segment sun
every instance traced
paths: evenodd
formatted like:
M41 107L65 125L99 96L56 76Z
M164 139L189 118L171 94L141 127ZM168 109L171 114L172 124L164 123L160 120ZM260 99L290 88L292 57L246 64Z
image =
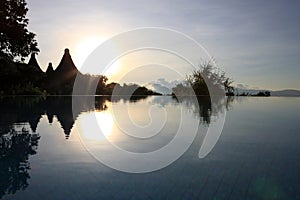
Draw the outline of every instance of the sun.
M100 45L107 40L103 37L88 37L81 40L76 47L76 50L74 59L79 69L81 69L83 64L90 54ZM103 75L110 76L115 74L120 70L121 66L121 62L118 60L117 60L113 62L108 69ZM98 72L96 71L84 71L84 69L82 69L82 73L88 73L93 74Z
M84 62L87 58L97 47L98 46L105 41L105 38L99 37L89 37L81 40L78 44L76 48L75 56L74 60L75 60L79 68L81 68Z

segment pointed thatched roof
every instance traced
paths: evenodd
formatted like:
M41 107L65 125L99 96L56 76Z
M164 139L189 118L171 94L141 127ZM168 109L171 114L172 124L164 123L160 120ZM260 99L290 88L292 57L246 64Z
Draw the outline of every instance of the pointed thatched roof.
M71 94L72 92L72 88L77 75L79 72L74 63L71 57L69 49L65 49L64 55L63 56L58 66L54 71L51 63L50 62L46 72L47 76L45 83L45 87L48 92L56 94Z
M38 72L42 72L42 71L35 57L35 53L32 53L28 63L28 65L34 66L36 70L40 71Z
M55 74L59 79L64 80L62 79L66 80L74 78L77 75L78 71L78 70L73 61L70 54L69 49L65 49L65 51L60 63L56 69L55 70Z
M53 67L51 62L50 62L47 68L46 73L48 75L52 74L54 71Z

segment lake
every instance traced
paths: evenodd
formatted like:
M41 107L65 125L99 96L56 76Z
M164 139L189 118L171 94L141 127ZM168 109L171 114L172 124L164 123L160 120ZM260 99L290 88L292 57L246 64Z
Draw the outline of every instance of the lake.
M103 97L96 97L94 102L85 104L85 97L72 107L72 97L49 97L45 99L38 97L1 97L0 102L1 113L0 126L0 199L177 199L300 199L300 98L276 97L245 97L222 99L220 105L213 105L208 98L198 98L199 104L189 98L176 99L169 96L151 96L132 98L122 97L114 99ZM221 134L206 132L216 124L221 117L226 117ZM171 145L164 157L153 157L147 153L166 148ZM206 155L201 157L199 153L201 147L206 144L210 146L206 151ZM121 154L115 151L116 146L124 150ZM140 156L143 162L135 161L135 156ZM214 141L207 143L208 133ZM135 152L131 156L123 152Z

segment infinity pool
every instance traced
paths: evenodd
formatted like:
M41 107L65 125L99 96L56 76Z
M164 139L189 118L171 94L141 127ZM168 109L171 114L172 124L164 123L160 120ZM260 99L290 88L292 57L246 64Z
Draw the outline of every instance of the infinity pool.
M96 98L95 107L86 105L74 112L71 97L49 97L45 99L31 97L1 98L0 103L1 112L0 127L0 199L147 199L300 199L300 98L268 97L243 97L231 99L225 99L225 103L220 106L212 105L208 99L200 98L198 106L186 99L180 100L167 96L154 96L134 99L121 98L113 101L103 97ZM195 124L199 126L191 144L179 159L158 170L145 173L128 173L114 169L97 157L99 153L103 158L126 167L124 163L134 167L137 163L131 163L124 157L111 153L110 148L104 141L109 141L123 150L137 154L155 151L171 143L180 127L186 135L192 132ZM207 129L226 113L224 128L205 158L199 158L199 151L207 134ZM186 140L183 136L183 142L172 148L171 156L177 152ZM149 160L149 168L162 160ZM134 125L127 123L129 118ZM143 128L144 132L134 127ZM97 134L101 131L102 135Z

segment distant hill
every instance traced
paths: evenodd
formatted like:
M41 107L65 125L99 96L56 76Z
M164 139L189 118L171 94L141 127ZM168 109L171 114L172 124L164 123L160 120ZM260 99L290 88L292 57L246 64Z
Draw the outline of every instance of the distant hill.
M292 97L292 96L296 97L300 97L300 90L295 90L285 89L287 90L272 91L271 92L271 96L288 96Z
M282 90L274 91L268 90L271 92L271 96L281 96L292 97L292 96L296 97L300 97L300 90L285 89L287 90ZM236 88L236 93L242 94L243 93L249 93L247 94L252 95L256 94L261 91L269 91L267 90L251 89L246 89Z

